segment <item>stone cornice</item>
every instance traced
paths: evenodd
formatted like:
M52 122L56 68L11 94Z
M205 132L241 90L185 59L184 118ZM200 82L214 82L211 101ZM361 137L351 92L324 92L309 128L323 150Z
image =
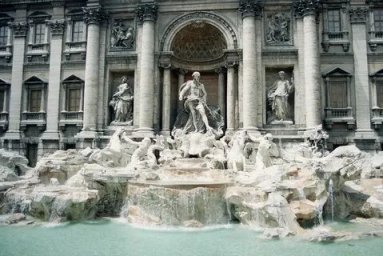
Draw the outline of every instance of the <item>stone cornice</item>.
M27 33L28 28L28 24L25 22L8 22L9 26L12 28L14 36L17 37L25 37Z
M96 6L98 7L83 7L84 18L84 22L87 24L100 24L104 19L105 21L106 16L103 10L100 6Z
M65 24L65 20L63 19L59 19L61 20L47 20L46 22L49 27L50 27L52 35L62 35L64 32Z
M143 4L138 5L136 11L137 16L140 22L149 21L156 21L157 18L158 6L154 1L153 3L149 3Z
M353 8L349 10L350 15L350 19L351 23L366 23L367 14L368 10L367 8L357 7L359 8Z
M322 1L320 0L295 0L293 4L294 10L295 10L295 14L297 17L301 17L309 15L314 15L318 13L321 7Z
M248 17L261 16L263 7L260 0L240 0L239 5L239 11L241 12L242 16L242 18Z

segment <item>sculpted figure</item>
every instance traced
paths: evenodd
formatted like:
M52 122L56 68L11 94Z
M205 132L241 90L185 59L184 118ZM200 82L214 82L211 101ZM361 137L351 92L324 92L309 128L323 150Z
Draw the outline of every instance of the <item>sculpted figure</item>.
M272 119L280 121L288 120L290 117L290 108L288 100L289 95L292 93L294 87L292 82L288 81L285 77L286 76L284 71L280 71L279 74L280 79L278 79L268 91L267 96L271 105L272 111Z
M179 94L179 99L180 101L184 100L184 112L179 115L176 122L174 129L175 130L181 129L183 134L186 134L194 132L201 133L211 133L215 135L222 135L223 119L220 114L219 109L214 109L210 108L207 104L207 94L204 85L200 81L200 73L195 71L192 75L193 79L188 81L181 86Z
M121 78L121 83L118 87L118 88L117 92L113 95L110 104L114 109L115 115L115 122L127 122L131 124L133 120L133 97L131 88L128 84L126 75Z
M260 142L259 146L258 147L258 151L256 157L256 170L259 171L264 169L272 165L272 157L279 157L279 151L275 143L272 141L273 139L272 135L269 133L267 133Z
M122 22L115 22L112 29L111 34L111 47L117 48L115 47L130 48L128 49L133 48L134 40L133 28L132 27L126 28Z

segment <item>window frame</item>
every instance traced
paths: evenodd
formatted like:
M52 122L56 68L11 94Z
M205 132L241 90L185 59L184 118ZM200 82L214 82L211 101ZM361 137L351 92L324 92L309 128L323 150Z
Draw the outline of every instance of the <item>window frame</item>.
M24 82L25 97L24 100L24 112L31 113L45 113L46 111L46 93L47 83L36 77L31 77L31 78ZM31 92L34 91L39 91L37 90L41 91L40 104L40 110L36 112L35 111L31 111Z
M347 16L348 0L338 0L336 1L332 0L328 0L323 3L323 12L322 19L323 17L322 36L322 47L324 52L328 52L332 46L337 46L342 48L344 52L348 52L350 48L350 39L349 35L350 25L350 19L348 14ZM329 13L336 10L339 14L339 31L330 31L330 18Z
M325 116L324 122L327 128L331 130L333 123L344 123L349 130L355 129L355 125L356 123L354 115L352 99L352 91L351 85L352 75L340 68L336 68L331 71L327 73L322 75L324 81L324 85L325 103L324 113L325 112L324 118ZM331 91L330 87L332 82L339 82L342 81L346 83L346 97L347 105L344 107L334 107L330 106L330 95Z

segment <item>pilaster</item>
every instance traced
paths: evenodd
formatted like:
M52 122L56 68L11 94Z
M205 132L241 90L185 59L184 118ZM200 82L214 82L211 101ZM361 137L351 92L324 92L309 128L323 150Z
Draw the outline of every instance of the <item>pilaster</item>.
M357 128L355 136L356 139L361 139L371 137L373 136L373 131L371 128L371 109L369 79L368 69L367 48L366 25L368 9L367 8L361 7L351 8L349 12L350 14L351 27L353 36L353 47L354 59L355 81L356 109L356 116Z

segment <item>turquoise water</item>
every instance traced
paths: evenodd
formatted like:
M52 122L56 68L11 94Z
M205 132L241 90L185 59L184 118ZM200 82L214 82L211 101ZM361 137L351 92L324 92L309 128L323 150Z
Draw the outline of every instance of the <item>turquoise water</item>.
M260 233L235 225L219 228L194 231L176 230L149 230L141 229L113 220L103 220L101 221L85 222L52 227L42 226L6 226L0 227L0 256L7 256L144 256L171 256L175 255L190 256L249 256L260 255L264 256L273 255L282 256L286 255L291 256L319 256L355 256L360 255L367 256L381 256L383 249L383 238L373 238L355 241L340 242L329 244L312 243L293 238L277 240L264 240L259 238Z

